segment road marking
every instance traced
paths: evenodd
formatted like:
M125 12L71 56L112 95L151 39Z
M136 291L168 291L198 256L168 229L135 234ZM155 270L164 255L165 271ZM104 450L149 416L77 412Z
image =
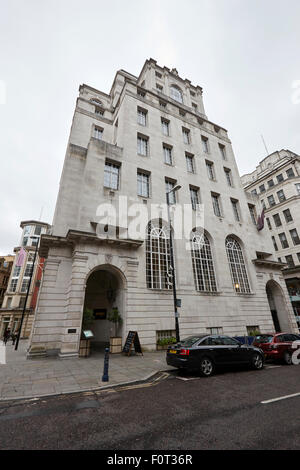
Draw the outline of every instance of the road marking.
M196 380L200 378L198 377L187 377L189 378L184 377L176 376L177 379L185 381Z
M266 366L265 369L270 369L283 367L280 365L275 365L273 366Z
M268 400L262 401L261 404L266 404L282 400L298 396L300 396L300 392L298 393L297 393L289 395L283 396Z

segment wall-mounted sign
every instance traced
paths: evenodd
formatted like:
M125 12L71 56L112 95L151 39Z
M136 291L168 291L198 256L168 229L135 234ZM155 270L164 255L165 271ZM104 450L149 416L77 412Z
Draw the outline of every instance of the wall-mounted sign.
M94 309L93 312L94 319L97 320L106 319L107 311L106 309Z
M85 339L89 339L94 337L94 335L92 331L90 330L83 330L83 334L85 337Z

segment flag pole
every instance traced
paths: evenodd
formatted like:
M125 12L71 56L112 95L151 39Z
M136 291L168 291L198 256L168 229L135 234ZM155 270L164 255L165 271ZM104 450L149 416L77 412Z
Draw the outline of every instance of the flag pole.
M35 250L33 262L31 270L29 282L28 284L26 296L23 308L20 326L19 329L15 346L15 350L17 350L21 334L22 327L24 319L26 307L27 302L30 290L31 283L33 275L36 258L38 249L39 241L39 237L35 236L33 236L29 238L36 238L37 240L36 248Z

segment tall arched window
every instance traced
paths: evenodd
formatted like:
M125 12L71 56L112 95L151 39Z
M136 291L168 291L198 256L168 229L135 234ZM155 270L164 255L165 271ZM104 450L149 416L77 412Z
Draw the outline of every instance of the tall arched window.
M208 238L205 234L198 231L192 232L191 243L191 251L193 268L195 285L197 291L216 292L217 290L216 279L215 275L214 266L210 243Z
M157 221L150 221L147 228L146 253L146 277L147 287L153 289L172 289L172 274L170 268L170 253L169 234L169 230L162 220Z
M225 243L227 255L229 264L234 288L237 293L250 293L250 288L246 269L243 255L241 247L238 241L234 237L228 236Z
M177 101L178 102L183 103L183 96L181 91L178 87L174 86L171 86L170 89L170 94L171 98Z

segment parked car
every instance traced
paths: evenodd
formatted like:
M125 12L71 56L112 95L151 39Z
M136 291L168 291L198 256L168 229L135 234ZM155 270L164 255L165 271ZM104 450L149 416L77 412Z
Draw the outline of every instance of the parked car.
M296 334L288 333L270 333L268 334L263 334L255 336L253 343L253 345L260 348L264 353L266 359L277 361L282 361L288 365L292 364L292 355L295 350L291 348L294 341L300 341L300 335Z
M257 347L242 344L235 339L227 336L219 335L200 335L191 336L180 342L173 345L168 348L166 356L167 364L180 369L185 369L191 371L199 371L202 376L211 376L217 366L224 366L236 364L246 364L257 370L262 369L264 364L264 355L261 349Z

